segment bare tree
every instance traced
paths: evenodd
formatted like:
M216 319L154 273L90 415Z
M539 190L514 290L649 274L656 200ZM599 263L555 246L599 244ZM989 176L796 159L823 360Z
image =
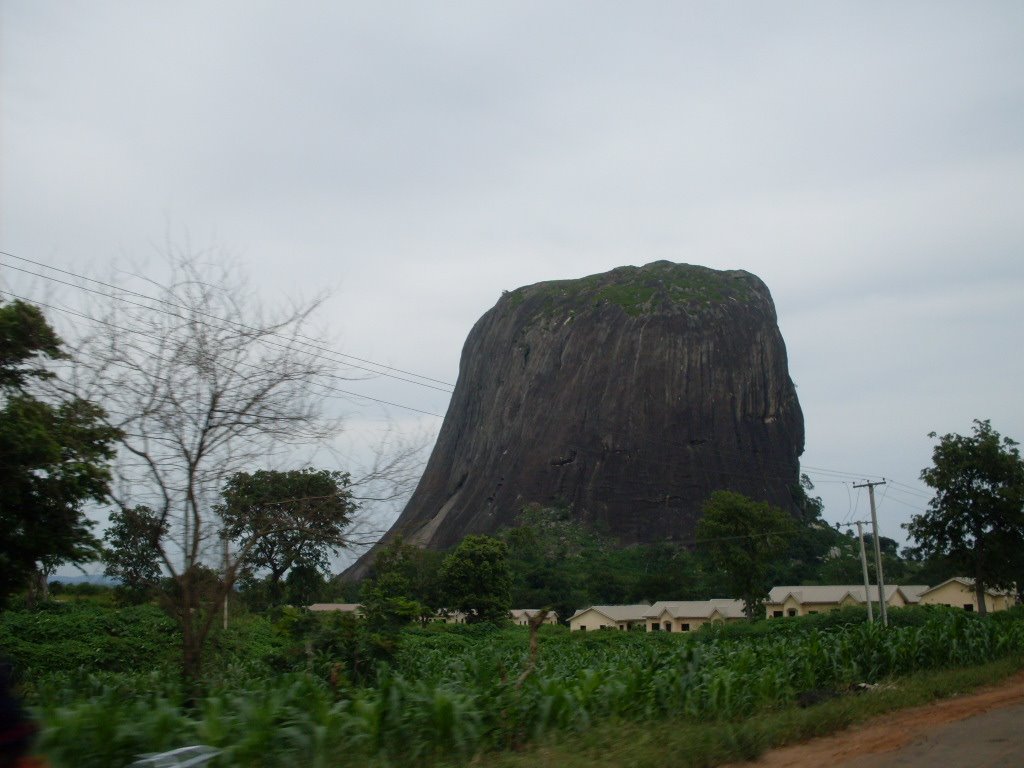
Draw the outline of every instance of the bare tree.
M373 441L373 448L368 461L352 462L354 469L351 480L352 499L359 504L362 514L354 520L349 532L349 548L358 551L376 543L391 526L416 486L421 476L426 454L436 438L436 434L421 430L408 435L389 427Z
M305 334L322 298L290 307L277 315L266 315L236 268L218 254L175 251L168 258L171 273L168 280L146 279L146 299L137 293L113 291L90 312L94 332L80 340L76 350L78 389L104 405L114 426L123 431L114 495L123 510L143 504L152 509L167 532L158 542L160 560L175 582L175 610L183 635L183 674L192 682L199 678L203 644L216 619L216 608L231 590L249 549L258 542L260 530L241 550L230 554L222 549L224 524L214 509L225 480L240 471L271 464L297 449L330 440L341 424L324 411L324 390L336 378L338 364ZM220 579L211 587L209 565L220 566ZM267 521L265 533L272 533L276 524L294 526L292 521Z

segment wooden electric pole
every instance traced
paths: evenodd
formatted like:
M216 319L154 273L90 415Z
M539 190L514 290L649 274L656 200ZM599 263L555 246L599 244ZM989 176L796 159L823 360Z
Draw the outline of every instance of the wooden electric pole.
M880 481L866 481L861 484L854 484L853 488L867 487L869 492L874 549L881 621L884 627L888 625L887 610L884 592L884 580L881 557L874 490L874 486L887 484L885 480Z
M865 546L863 528L863 521L857 521L856 523L858 530L860 549L860 556L862 567L868 618L870 623L873 623L873 607L870 592L870 585Z

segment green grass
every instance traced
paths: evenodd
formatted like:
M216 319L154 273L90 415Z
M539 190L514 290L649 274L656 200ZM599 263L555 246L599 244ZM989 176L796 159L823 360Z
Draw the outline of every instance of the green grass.
M737 279L732 275L703 267L662 261L639 267L621 267L609 273L588 276L580 279L550 281L517 289L507 294L507 300L514 308L530 301L530 311L539 317L568 315L575 311L607 304L616 305L631 316L647 314L665 306L685 304L692 308L719 304L729 299L745 302L752 298L755 290L748 279Z
M793 706L756 715L742 720L696 723L672 719L645 724L625 723L608 723L583 735L574 735L515 754L491 754L478 759L474 764L488 768L517 768L529 766L568 768L610 768L615 765L646 768L714 766L729 762L754 759L767 750L838 732L852 725L897 710L929 703L1001 681L1024 667L1024 657L1018 656L982 665L958 669L917 673L891 682L871 692L848 695L803 709Z

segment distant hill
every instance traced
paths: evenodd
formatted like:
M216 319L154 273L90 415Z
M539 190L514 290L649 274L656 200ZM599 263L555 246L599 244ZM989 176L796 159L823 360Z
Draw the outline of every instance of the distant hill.
M102 574L78 574L76 575L58 575L50 577L49 582L59 582L65 584L93 584L103 586L117 586L121 581L113 579Z

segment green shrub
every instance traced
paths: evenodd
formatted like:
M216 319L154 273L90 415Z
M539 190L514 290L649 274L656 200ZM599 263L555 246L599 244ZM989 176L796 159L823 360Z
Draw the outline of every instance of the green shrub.
M92 670L128 671L133 670L150 670L155 667L177 663L180 641L175 623L156 606L141 606L119 609L90 602L69 603L49 603L37 610L6 611L0 614L0 646L21 674L29 675L46 671L68 672L83 667Z

